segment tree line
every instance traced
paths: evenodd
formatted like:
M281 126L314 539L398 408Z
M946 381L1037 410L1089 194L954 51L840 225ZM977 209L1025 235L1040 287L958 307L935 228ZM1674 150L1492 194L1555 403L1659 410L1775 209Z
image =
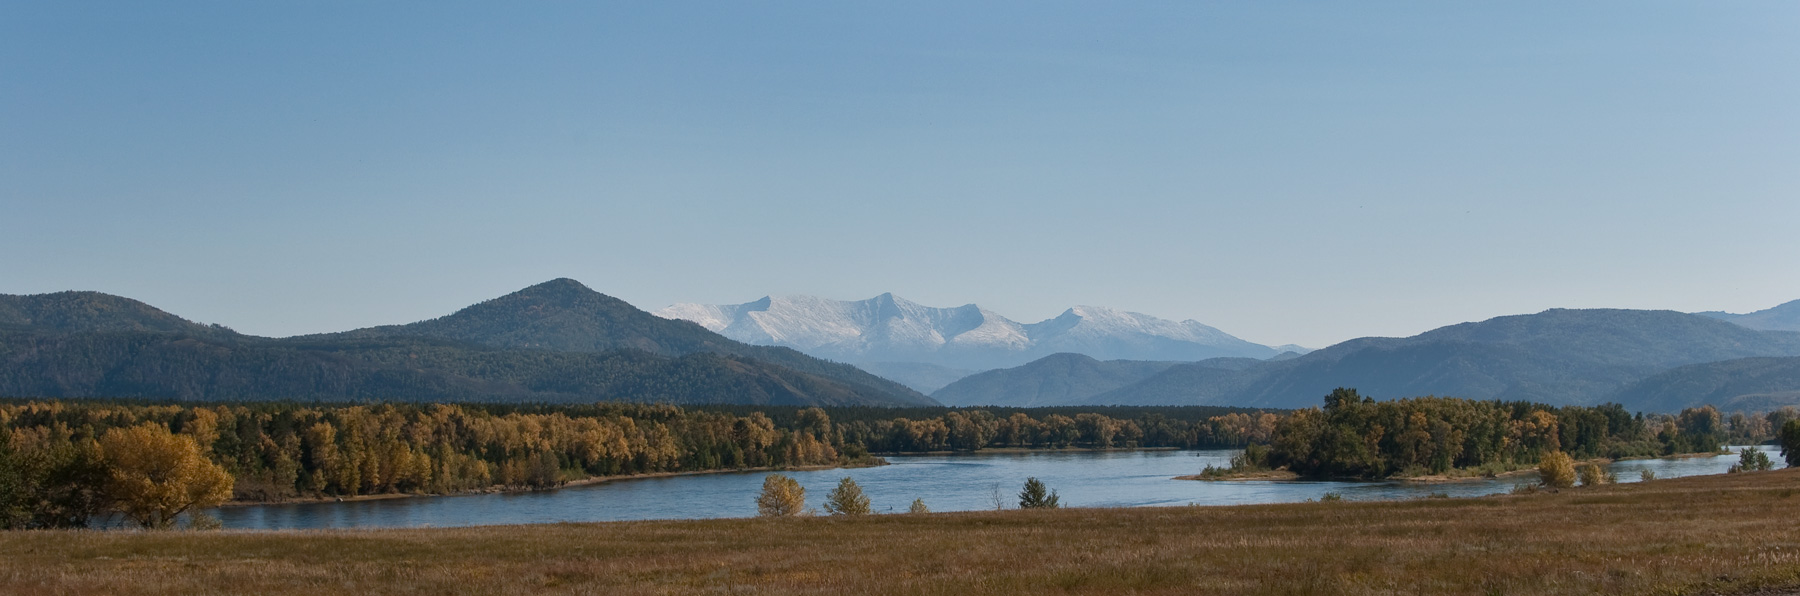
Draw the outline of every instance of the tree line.
M1729 441L1755 443L1770 440L1773 430L1793 420L1792 408L1760 416L1734 415L1729 422L1712 406L1686 409L1677 415L1634 415L1616 403L1597 406L1556 406L1527 402L1488 401L1435 397L1378 401L1341 387L1325 397L1323 407L1299 410L1279 419L1265 449L1247 449L1239 468L1284 468L1307 477L1376 478L1448 473L1454 471L1497 472L1535 466L1549 454L1583 459L1718 452Z
M839 424L821 407L779 410L779 422L762 412L621 403L574 405L413 404L345 405L266 403L187 405L89 401L25 401L0 404L0 511L0 527L79 527L107 514L124 514L128 504L119 487L107 483L134 449L107 437L142 432L160 433L190 446L194 457L167 466L193 470L215 465L225 479L223 496L237 501L268 501L394 493L440 494L486 490L547 488L584 478L648 473L854 464L869 461L871 452L970 451L991 447L1094 448L1177 447L1232 447L1268 439L1278 415L1237 412L1188 421L1153 412L1125 421L1096 413L1013 413L1003 418L986 409L941 410L934 417L878 419L865 416ZM142 524L163 527L174 522L170 513Z
M960 409L802 408L689 407L619 403L568 405L426 404L329 405L259 402L202 405L91 401L0 401L0 528L85 526L98 517L116 515L146 527L167 527L178 516L223 500L270 501L396 493L439 494L489 490L546 488L585 478L664 472L872 464L872 453L968 451L996 448L1248 448L1240 461L1247 467L1284 467L1307 476L1362 477L1511 469L1535 465L1545 453L1565 452L1581 459L1714 451L1727 442L1762 442L1780 429L1800 440L1800 424L1791 408L1761 416L1724 416L1711 407L1687 410L1676 416L1631 414L1616 404L1588 407L1430 397L1378 402L1342 388L1327 396L1324 407L1288 412L1194 408L1094 408L1102 412L1059 409L964 408Z

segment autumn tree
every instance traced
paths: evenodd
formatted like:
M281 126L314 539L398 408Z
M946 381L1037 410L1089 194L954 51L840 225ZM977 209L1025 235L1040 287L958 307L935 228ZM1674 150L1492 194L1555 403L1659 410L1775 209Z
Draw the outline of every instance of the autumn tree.
M1054 509L1059 507L1059 497L1055 491L1048 491L1044 483L1034 477L1029 477L1025 483L1023 489L1019 495L1019 508L1024 509L1033 509L1037 508Z
M865 515L871 513L870 500L852 478L844 477L828 495L824 507L828 514L835 515Z
M179 515L191 509L217 506L231 496L233 478L222 468L203 457L200 449L191 436L173 434L160 424L148 423L139 426L109 430L101 439L101 447L109 472L105 485L107 494L121 513L144 528L167 528L172 526Z
M778 474L770 474L765 479L762 490L756 501L759 517L784 517L801 515L805 505L804 488L793 478Z
M1561 451L1553 451L1543 455L1540 460L1539 471L1542 483L1545 487L1558 488L1568 488L1574 486L1576 478L1576 472L1572 458Z

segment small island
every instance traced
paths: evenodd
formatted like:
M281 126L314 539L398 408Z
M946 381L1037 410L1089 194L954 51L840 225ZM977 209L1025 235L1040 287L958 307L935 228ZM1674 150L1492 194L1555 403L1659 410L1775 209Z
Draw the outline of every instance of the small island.
M1711 406L1687 409L1674 416L1635 416L1616 403L1590 407L1436 397L1423 397L1379 402L1341 387L1325 397L1324 407L1299 410L1280 419L1263 442L1250 444L1224 468L1209 466L1198 474L1179 477L1184 480L1394 479L1422 482L1442 482L1532 473L1550 454L1563 454L1582 465L1606 463L1619 459L1720 453L1728 438L1720 413Z

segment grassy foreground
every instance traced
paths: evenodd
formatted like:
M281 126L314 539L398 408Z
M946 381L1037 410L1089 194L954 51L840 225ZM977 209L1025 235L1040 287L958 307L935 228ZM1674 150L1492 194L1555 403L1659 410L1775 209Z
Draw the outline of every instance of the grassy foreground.
M170 533L94 532L0 532L0 594L562 594L804 593L991 594L1035 593L1242 594L1613 594L1779 593L1800 583L1800 468L1780 471L1677 479L1531 495L1393 502L886 515L857 519L736 520L614 523L368 531Z

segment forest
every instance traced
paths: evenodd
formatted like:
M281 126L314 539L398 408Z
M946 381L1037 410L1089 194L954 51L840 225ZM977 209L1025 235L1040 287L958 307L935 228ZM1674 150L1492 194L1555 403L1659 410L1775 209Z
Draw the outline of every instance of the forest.
M121 401L0 401L0 527L77 527L123 508L120 462L152 443L170 456L137 467L152 477L165 468L203 477L216 467L229 486L216 500L268 501L397 493L438 494L505 489L541 489L589 478L650 473L867 464L873 452L970 451L993 447L1040 448L1234 447L1268 440L1279 416L1274 413L1211 408L1098 408L1132 418L1063 410L843 408L839 422L824 408L770 407L775 417L747 407L694 407L613 403L578 405L419 404L406 403L325 405L270 402L227 404L163 404ZM156 484L130 490L180 502L144 519L145 526L167 525L178 512L212 505L185 492L189 487Z
M180 515L231 500L253 502L391 494L436 494L554 487L573 481L633 474L876 464L879 453L970 452L986 449L1245 448L1243 468L1285 468L1303 476L1373 478L1518 469L1556 451L1580 458L1612 458L1716 451L1726 443L1762 442L1797 417L1792 407L1763 416L1723 415L1711 407L1691 409L1676 416L1631 414L1616 404L1588 407L1430 397L1378 402L1345 388L1326 396L1324 407L1280 412L1208 407L982 408L917 408L646 405L608 402L578 405L248 402L199 404L100 400L0 401L0 528L79 527L115 514L145 527L167 527Z
M1432 397L1378 401L1341 387L1325 397L1324 407L1299 410L1279 419L1265 449L1248 449L1239 467L1250 469L1285 468L1304 477L1335 478L1378 478L1462 472L1492 473L1536 465L1544 455L1561 452L1578 459L1642 457L1719 451L1726 444L1762 443L1797 416L1792 407L1761 415L1734 414L1727 418L1711 406L1686 409L1676 416L1632 414L1616 403L1590 407Z

